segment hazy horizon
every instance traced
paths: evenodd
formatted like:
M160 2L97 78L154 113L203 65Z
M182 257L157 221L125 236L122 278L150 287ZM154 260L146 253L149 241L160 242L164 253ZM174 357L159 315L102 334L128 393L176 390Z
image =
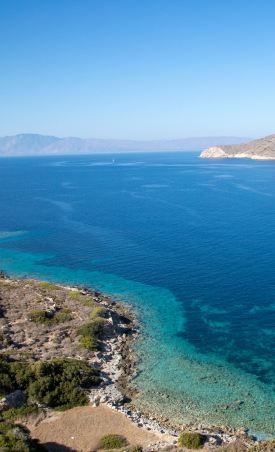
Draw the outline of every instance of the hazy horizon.
M0 156L27 155L54 155L104 153L109 152L113 153L139 151L174 150L202 150L214 146L226 144L238 144L250 141L250 139L242 137L195 137L182 139L168 140L152 140L144 141L134 140L104 139L94 139L92 138L84 139L77 137L69 137L59 138L51 135L29 134L19 134L14 136L10 136L0 137Z
M262 137L253 138L251 137L243 137L231 135L212 136L196 136L176 137L168 139L162 138L154 138L146 140L140 139L125 138L121 137L117 138L112 138L114 137L107 138L92 136L81 137L77 136L59 136L52 134L43 134L28 132L24 132L20 133L16 133L12 135L5 135L0 137L0 138L4 138L25 135L37 135L50 137L54 137L60 139L71 138L75 138L85 140L93 139L94 140L103 140L126 141L176 141L189 139L208 138L221 138L225 137L244 138L248 140L252 140L257 139Z

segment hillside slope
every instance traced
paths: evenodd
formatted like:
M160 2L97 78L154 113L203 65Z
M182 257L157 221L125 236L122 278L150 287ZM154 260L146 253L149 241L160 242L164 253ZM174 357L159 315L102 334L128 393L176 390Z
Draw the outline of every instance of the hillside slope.
M275 134L260 139L241 144L229 145L222 145L210 147L201 153L200 158L247 158L259 160L271 160L275 159Z

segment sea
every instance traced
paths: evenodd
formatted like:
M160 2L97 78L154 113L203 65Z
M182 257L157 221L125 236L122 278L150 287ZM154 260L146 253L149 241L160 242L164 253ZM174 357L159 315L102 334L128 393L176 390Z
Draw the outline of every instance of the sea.
M131 309L137 317L141 334L133 344L139 359L137 366L138 372L132 383L138 392L134 402L137 409L153 412L181 425L244 427L259 439L275 433L275 197L275 161L260 161L244 159L207 160L198 158L201 150L193 151L179 151L31 157L1 157L0 162L0 269L14 277L32 278L72 285L81 285L99 290Z

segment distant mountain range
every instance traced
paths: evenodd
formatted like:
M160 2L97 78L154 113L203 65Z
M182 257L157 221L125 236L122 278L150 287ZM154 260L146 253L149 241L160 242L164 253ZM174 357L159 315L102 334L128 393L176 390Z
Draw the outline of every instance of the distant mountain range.
M201 153L200 158L248 158L258 160L275 160L275 134L260 139L247 142L247 143L231 145L222 145L210 147Z
M171 150L204 149L213 146L237 144L243 143L250 140L249 138L231 137L202 137L168 140L139 141L131 140L107 139L82 139L73 137L59 138L52 136L46 136L35 134L21 134L13 136L8 136L0 138L0 156L39 155L52 155L81 154L104 153L138 151Z

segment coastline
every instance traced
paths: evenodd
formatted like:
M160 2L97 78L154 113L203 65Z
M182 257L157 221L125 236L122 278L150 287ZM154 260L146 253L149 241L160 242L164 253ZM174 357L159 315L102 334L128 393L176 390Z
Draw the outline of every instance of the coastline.
M101 351L97 352L93 360L93 366L100 370L102 381L98 387L91 387L89 396L91 404L95 407L105 405L115 411L119 412L139 427L159 434L170 437L170 446L175 448L175 442L183 429L179 424L175 425L171 424L168 419L158 416L150 412L141 412L136 409L134 398L138 395L131 382L137 372L136 365L138 358L133 351L131 345L136 338L140 334L138 321L131 313L131 309L124 308L121 304L113 301L107 296L97 291L83 287L57 285L63 289L69 291L80 291L83 296L90 296L97 303L105 307L108 312L108 319L111 329L101 341ZM206 430L195 424L188 426L189 432L197 432L207 435L207 448L213 448L220 444L225 445L238 439L243 440L247 446L254 443L253 437L247 435L245 429L240 429L232 434L227 427L214 427ZM0 271L0 281L11 282L27 282L18 278L11 278ZM151 445L147 451L164 447L160 439L158 444ZM26 280L35 282L42 283L38 280ZM163 442L167 445L167 440Z

